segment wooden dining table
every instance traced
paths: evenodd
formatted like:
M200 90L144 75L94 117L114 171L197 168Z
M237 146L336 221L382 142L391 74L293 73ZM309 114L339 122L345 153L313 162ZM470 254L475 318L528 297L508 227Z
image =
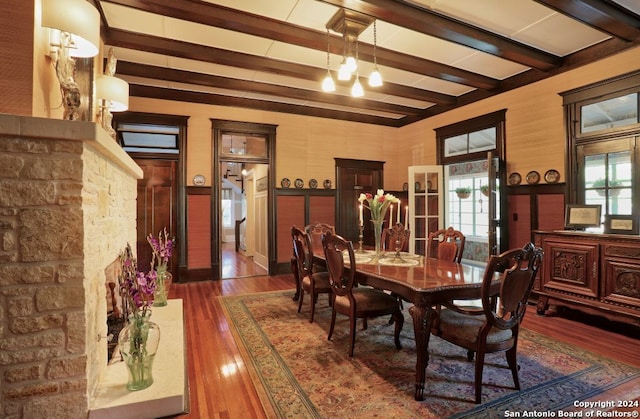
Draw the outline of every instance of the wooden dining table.
M395 252L390 252L381 257L373 255L369 257L365 254L356 254L356 278L360 284L392 292L413 304L409 309L413 322L417 353L415 391L415 400L422 401L424 397L426 370L429 361L428 348L431 329L436 313L435 306L454 299L471 299L480 298L480 289L484 274L484 267L468 265L403 253L400 254L401 258L394 263ZM314 251L314 257L320 263L324 262L324 255Z

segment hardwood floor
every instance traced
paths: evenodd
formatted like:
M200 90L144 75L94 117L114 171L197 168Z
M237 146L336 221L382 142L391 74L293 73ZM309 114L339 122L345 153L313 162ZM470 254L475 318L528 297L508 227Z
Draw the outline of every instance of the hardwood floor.
M184 299L188 369L190 392L190 412L180 418L262 418L266 417L241 355L233 338L217 297L224 295L293 289L295 285L291 274L274 276L259 276L248 278L211 281L172 285L169 297ZM523 326L564 342L588 349L599 354L640 367L640 328L601 320L590 316L580 316L573 311L549 311L546 316L537 316L534 306L530 306ZM639 387L640 383L636 382L628 385ZM607 395L610 400L616 393ZM580 322L576 318L585 319Z
M243 253L235 251L235 243L231 242L222 243L221 248L222 253L221 257L222 263L222 278L224 279L249 277L263 275L267 275L268 273L267 269L255 263L253 258L243 256Z

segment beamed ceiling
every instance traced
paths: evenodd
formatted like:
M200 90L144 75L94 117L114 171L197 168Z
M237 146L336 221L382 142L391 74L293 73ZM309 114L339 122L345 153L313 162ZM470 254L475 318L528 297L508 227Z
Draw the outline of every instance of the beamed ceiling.
M130 96L266 110L398 127L546 78L636 46L640 43L640 0L229 0L94 0L103 17L104 57L112 46L118 59L116 75L130 82ZM384 82L382 87L372 88L366 83L374 62L374 24L367 26L358 37L359 76L365 92L364 98L352 98L349 93L353 82L337 82L337 73L345 47L341 33L332 32L327 36L327 24L337 12L356 12L376 22L376 61ZM330 70L338 87L335 93L322 92L321 83L327 72L327 46L330 52Z

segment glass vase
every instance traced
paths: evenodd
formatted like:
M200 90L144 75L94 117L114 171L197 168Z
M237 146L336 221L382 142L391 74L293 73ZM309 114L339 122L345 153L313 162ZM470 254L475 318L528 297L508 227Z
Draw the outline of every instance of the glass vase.
M382 251L381 238L384 221L385 220L370 220L373 224L374 236L375 249L375 253L376 255L380 255Z
M167 267L162 265L157 267L156 274L156 288L154 294L154 302L152 306L157 307L167 306L167 286L166 282L167 278Z
M149 313L145 316L137 316L133 315L129 317L129 323L123 328L118 337L118 343L122 357L128 371L128 381L126 386L128 390L135 391L144 389L152 385L154 381L152 371L154 358L159 344L160 336L160 330L157 324L149 320L151 314Z

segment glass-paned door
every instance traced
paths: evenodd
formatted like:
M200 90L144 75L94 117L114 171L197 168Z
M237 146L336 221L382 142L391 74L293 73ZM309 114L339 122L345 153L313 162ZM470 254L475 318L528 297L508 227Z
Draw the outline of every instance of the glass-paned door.
M430 232L443 228L444 213L443 208L443 170L442 166L413 166L409 168L408 178L410 187L409 192L409 222L408 227L411 232L409 246L410 253L418 254L426 256L427 242L428 236Z

